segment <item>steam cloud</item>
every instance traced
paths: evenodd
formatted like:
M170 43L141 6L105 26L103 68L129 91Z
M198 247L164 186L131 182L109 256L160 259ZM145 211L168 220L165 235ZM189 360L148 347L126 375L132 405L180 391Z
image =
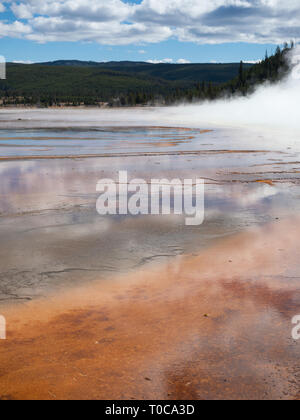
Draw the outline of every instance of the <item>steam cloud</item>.
M276 84L265 84L261 86L250 97L242 97L220 100L213 102L207 102L203 104L187 106L181 106L174 109L163 111L163 115L168 118L192 125L202 125L208 124L214 126L218 125L227 126L252 126L256 128L268 128L291 130L295 130L300 129L300 115L299 111L300 89L300 47L297 47L289 58L294 65L293 70L287 78Z

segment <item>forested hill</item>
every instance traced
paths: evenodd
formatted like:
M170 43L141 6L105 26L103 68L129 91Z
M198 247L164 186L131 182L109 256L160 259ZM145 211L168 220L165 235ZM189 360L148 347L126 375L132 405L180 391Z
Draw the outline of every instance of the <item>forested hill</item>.
M101 63L91 62L87 62L72 60L62 60L48 63L41 63L45 66L58 67L73 67L105 69L117 72L129 74L133 76L141 76L161 79L169 81L185 82L190 83L195 83L203 81L217 83L224 83L234 78L238 74L239 68L239 63L219 64L153 64L142 62L128 62L130 61ZM250 68L252 64L245 64L246 67Z
M252 92L257 85L266 81L276 82L286 74L289 70L287 55L293 47L286 44L282 50L278 47L275 54L270 57L266 56L261 62L253 65L241 63L221 64L152 64L140 62L115 62L103 63L72 61L61 61L28 65L22 64L7 64L7 80L0 80L0 104L4 106L17 105L62 106L67 105L72 106L85 105L114 106L159 105L206 100L213 100L219 97L241 94L246 95Z
M189 91L194 89L196 85L203 82L217 84L224 83L236 77L239 71L239 63L227 64L156 64L129 62L122 62L100 63L73 61L56 61L58 62L26 65L22 64L7 64L7 80L0 82L0 96L5 104L23 104L49 106L57 104L84 105L92 105L104 103L109 103L113 105L132 105L157 102L162 103L181 99L187 95Z

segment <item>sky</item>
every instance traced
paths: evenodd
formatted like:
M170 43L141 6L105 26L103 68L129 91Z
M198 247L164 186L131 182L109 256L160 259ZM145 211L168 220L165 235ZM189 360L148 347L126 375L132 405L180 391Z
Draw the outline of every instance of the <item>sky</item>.
M40 62L67 59L90 60L99 62L124 60L174 63L205 62L236 62L240 60L254 62L263 58L267 49L270 54L274 51L277 45L292 39L297 42L300 35L300 0L116 0L38 0L0 1L0 54L10 62Z

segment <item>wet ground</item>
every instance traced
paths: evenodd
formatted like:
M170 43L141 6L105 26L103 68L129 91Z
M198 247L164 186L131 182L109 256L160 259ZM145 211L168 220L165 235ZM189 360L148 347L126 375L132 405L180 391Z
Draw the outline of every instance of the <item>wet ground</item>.
M143 125L129 121L126 127L121 116L112 126L113 113L88 117L78 114L72 123L69 111L49 115L47 127L41 111L1 114L0 147L0 310L8 318L8 340L0 343L0 398L198 398L299 398L299 344L291 339L291 318L300 313L299 260L299 217L300 148L296 133L282 134L242 128L197 127L173 126L167 121L155 127L151 110ZM100 217L96 211L96 183L101 178L117 179L118 170L128 170L130 178L142 178L149 182L153 178L203 178L205 182L205 222L201 226L187 227L180 216Z

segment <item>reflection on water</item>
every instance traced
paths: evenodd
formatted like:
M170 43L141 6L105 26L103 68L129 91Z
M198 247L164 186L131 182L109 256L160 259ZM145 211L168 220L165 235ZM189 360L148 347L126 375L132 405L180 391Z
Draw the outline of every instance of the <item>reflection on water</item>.
M278 141L264 134L232 129L209 131L156 127L105 128L93 121L93 128L30 128L28 120L23 127L2 129L0 133L0 304L4 311L7 303L33 301L20 307L27 315L17 313L8 323L13 326L10 338L1 348L0 397L81 398L197 399L206 398L299 398L299 345L291 340L291 319L300 309L299 274L299 196L300 150L293 137ZM130 178L142 178L149 182L153 178L205 178L205 221L202 226L186 227L181 216L100 217L96 211L96 183L101 178L118 179L118 170L127 170ZM24 365L31 366L30 375L24 375ZM44 296L50 298L41 302L32 298ZM66 293L63 299L57 291Z
M107 276L107 273L127 272L152 262L161 262L178 255L197 253L219 238L290 215L292 210L298 212L298 163L289 163L290 155L277 152L258 151L249 150L246 143L237 151L236 132L229 140L227 131L214 133L192 129L183 129L154 127L116 128L27 130L1 130L0 154L21 157L18 161L0 162L0 236L5 246L0 247L0 300L27 299L42 295L54 288ZM118 170L127 170L131 178L142 178L149 182L153 178L205 178L205 224L197 227L186 227L182 217L100 217L96 212L96 183L101 178L118 179ZM42 156L48 155L78 155L77 159L25 160L21 158L31 155ZM100 154L109 150L111 157L82 159L79 155ZM172 154L174 149L179 152L183 148L190 152L201 151L195 155ZM131 149L137 156L120 156ZM282 169L279 174L277 168L280 163ZM145 150L151 154L145 157Z
M128 154L131 150L135 153L145 153L152 150L163 153L171 149L178 152L186 150L186 148L191 151L200 146L203 142L200 136L210 132L193 129L187 129L154 127L144 128L109 127L100 129L61 129L19 130L15 131L7 130L1 130L0 135L0 157L4 158L7 157L34 157L55 156L59 157L80 156L122 154Z

